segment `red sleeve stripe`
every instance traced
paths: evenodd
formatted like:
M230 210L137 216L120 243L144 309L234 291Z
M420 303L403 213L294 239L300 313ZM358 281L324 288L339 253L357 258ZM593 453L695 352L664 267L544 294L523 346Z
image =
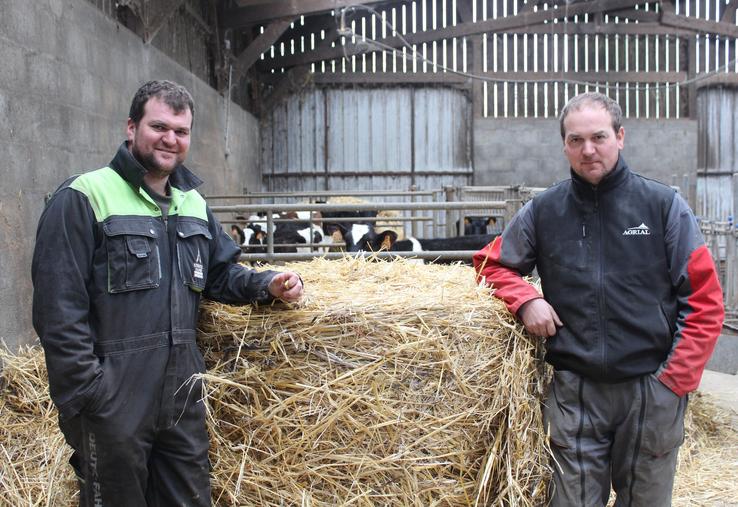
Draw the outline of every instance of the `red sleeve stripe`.
M519 308L529 300L542 297L535 288L525 281L517 271L501 264L502 236L498 236L494 241L483 248L473 256L473 262L479 283L483 278L487 284L495 288L495 296L503 300L511 313L516 314Z
M692 391L698 387L704 368L712 353L721 330L724 318L724 309L721 289L710 253L706 246L702 245L691 254L687 267L688 281L691 291L687 299L688 308L686 317L681 316L685 314L680 312L680 319L684 318L683 326L677 337L677 344L670 356L666 367L659 376L660 380L680 396Z

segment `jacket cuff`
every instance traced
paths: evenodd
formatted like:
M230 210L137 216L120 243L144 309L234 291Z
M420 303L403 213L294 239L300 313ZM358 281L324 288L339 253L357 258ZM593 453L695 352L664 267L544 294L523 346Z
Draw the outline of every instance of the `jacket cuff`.
M258 273L259 279L256 285L256 296L253 301L259 304L267 304L272 302L275 298L269 291L268 287L271 281L279 272L274 271L266 271Z
M85 391L77 396L66 402L61 404L55 402L61 419L66 420L73 418L84 410L95 398L101 386L101 376L98 376L89 388Z

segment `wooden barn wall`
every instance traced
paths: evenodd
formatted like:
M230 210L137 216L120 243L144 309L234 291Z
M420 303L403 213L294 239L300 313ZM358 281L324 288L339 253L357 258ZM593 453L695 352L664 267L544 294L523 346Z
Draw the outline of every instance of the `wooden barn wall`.
M291 97L280 104L262 122L262 171L265 191L286 191L386 189L407 190L414 185L418 189L437 189L445 185L471 184L470 124L470 108L467 94L459 90L436 88L324 89L311 90Z
M698 213L705 218L721 221L727 221L729 217L735 217L734 201L737 189L733 187L738 171L738 89L726 87L702 88L698 95L698 134L699 138L697 191L698 203Z
M620 102L626 117L654 119L681 118L694 115L689 112L688 85L676 83L689 79L697 82L709 72L738 72L738 42L735 38L713 35L592 35L566 33L567 25L632 24L637 21L616 16L570 16L567 23L555 22L520 30L516 33L489 33L411 45L422 58L413 58L410 47L359 55L312 64L313 71L319 74L440 74L458 72L484 76L488 81L475 84L474 116L497 118L553 118L571 96L584 91L599 91L607 93ZM350 26L358 36L349 41L338 39L337 45L359 43L365 38L381 41L397 34L405 35L455 26L464 22L503 18L523 12L554 9L564 12L574 2L564 1L541 2L530 0L413 0L398 6L378 6L375 13L359 10L349 14ZM295 23L290 32L262 58L268 60L312 51L325 37L326 29L312 34L303 21ZM712 21L719 21L731 0L675 0L676 14ZM577 73L607 73L612 80L598 80L593 84L577 83ZM661 4L653 1L637 5L636 10L646 13L660 13ZM522 81L524 73L544 75L557 82L535 83Z
M198 77L213 86L215 82L212 53L214 41L213 28L216 24L214 2L207 0L186 0L168 18L152 40L151 44ZM141 16L153 0L86 0L100 9L108 16L120 22L127 22L133 30L140 27L140 22L131 16L121 19L125 15L122 9L125 6L137 15Z

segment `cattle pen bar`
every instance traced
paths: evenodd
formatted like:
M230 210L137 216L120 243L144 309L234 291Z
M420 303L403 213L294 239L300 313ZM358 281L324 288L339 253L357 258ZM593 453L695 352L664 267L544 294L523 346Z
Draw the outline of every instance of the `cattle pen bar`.
M273 261L285 262L309 260L318 257L332 260L341 259L348 256L353 257L375 257L381 259L388 259L400 257L428 260L443 260L448 261L465 260L469 260L475 252L468 250L459 250L457 251L424 251L420 252L398 251L383 251L373 252L369 251L349 252L280 253L264 254L242 254L239 260L250 262L275 262Z
M258 192L242 194L226 195L208 195L203 197L208 201L219 200L248 200L269 198L273 199L278 198L319 198L342 197L400 197L405 196L416 197L420 196L433 197L440 194L441 190L433 190L419 191L415 190L401 191L393 190L381 191L349 191L336 190L332 191L316 191L294 192Z
M339 258L345 255L351 255L355 253L342 253L338 252L328 253L313 252L309 253L274 253L274 244L273 233L275 220L272 216L274 212L307 211L333 212L338 211L425 210L458 210L481 209L500 209L505 210L506 222L516 213L522 203L518 200L509 200L505 201L443 202L408 203L404 202L326 204L326 203L276 204L234 205L212 206L211 210L215 213L240 213L265 212L267 225L267 254L243 254L240 259L250 261L285 261L306 260L319 256L323 256L327 258ZM427 259L462 260L471 258L473 251L465 251L405 252L358 252L359 255L375 255L380 258L391 257L411 257ZM401 220L402 216L395 219ZM310 218L310 224L314 220Z
M204 197L210 202L217 201L229 201L233 204L240 202L248 204L273 203L300 200L306 200L310 203L326 203L337 198L382 198L409 199L409 202L442 202L449 199L444 199L444 191L440 189L419 190L413 186L408 190L321 190L290 192L255 192L240 194L213 195ZM433 212L433 217L417 217L413 210L412 215L413 220L407 218L402 222L410 222L413 236L417 236L419 231L418 226L419 222L432 222L434 228L437 223L442 222L438 211ZM442 232L436 228L435 233ZM230 223L223 220L221 223Z
M273 204L227 205L211 206L211 211L217 213L236 212L264 212L268 213L298 211L367 211L390 210L444 210L489 209L507 209L510 203L516 203L520 201L511 201L437 202L417 203L397 202L353 203L332 204L328 203Z

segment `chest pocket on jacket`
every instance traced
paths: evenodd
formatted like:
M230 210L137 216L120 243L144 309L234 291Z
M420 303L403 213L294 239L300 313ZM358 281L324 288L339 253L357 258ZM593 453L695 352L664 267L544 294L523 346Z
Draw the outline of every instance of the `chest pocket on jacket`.
M180 218L177 224L177 255L180 273L183 282L193 290L200 293L204 289L207 280L209 259L209 242L212 236L206 225L196 221Z
M103 224L103 229L106 237L108 268L108 292L117 293L158 287L160 278L160 264L159 253L156 243L157 234L149 219L143 218L116 218Z

